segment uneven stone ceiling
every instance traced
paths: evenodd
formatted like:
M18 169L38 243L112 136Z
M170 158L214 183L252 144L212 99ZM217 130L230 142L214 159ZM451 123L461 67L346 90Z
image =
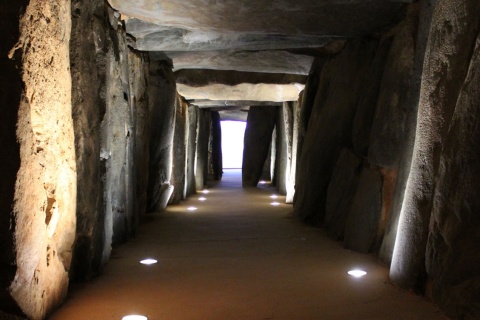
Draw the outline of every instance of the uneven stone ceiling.
M131 46L143 51L150 51L151 60L172 59L175 71L189 69L206 70L198 83L191 81L177 81L178 92L193 104L200 102L204 107L221 107L232 106L239 101L246 101L253 106L268 101L280 102L297 100L305 82L294 81L285 83L282 76L262 80L261 73L307 75L315 55L340 50L345 39L371 34L384 30L395 22L402 14L404 5L408 0L276 0L264 1L228 0L109 0L110 4L119 11L126 23L127 32L132 36ZM242 82L233 84L221 82L212 70L245 72ZM211 100L208 106L204 100Z

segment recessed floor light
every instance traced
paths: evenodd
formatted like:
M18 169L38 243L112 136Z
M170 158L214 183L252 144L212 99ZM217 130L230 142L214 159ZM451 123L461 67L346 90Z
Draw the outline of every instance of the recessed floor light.
M122 318L122 320L148 320L148 317L141 315L127 315Z
M260 183L258 184L263 184L261 185L268 183L266 181L262 180L258 182Z
M278 202L272 202L271 205L274 206L278 206L281 204Z
M197 210L197 208L192 206L190 207L188 207L187 210L189 211L193 211Z
M359 278L364 276L368 273L362 270L356 269L354 270L348 271L348 274L354 277Z
M278 197L278 196L274 194L275 195L271 195L270 198L275 199L279 198Z
M202 194L208 194L209 192L210 191L206 189L200 192L204 193Z
M146 265L152 265L157 263L158 261L154 259L149 258L147 259L141 260L140 263Z
M205 201L208 199L204 197L199 197L198 200L201 201Z

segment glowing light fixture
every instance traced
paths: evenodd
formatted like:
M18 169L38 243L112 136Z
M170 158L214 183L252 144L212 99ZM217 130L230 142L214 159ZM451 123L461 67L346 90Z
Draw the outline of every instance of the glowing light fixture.
M127 315L122 318L122 320L148 320L148 317L141 315Z
M362 270L356 269L354 270L348 271L348 274L356 278L359 278L364 276L368 273Z
M199 197L198 200L201 201L205 201L208 199L205 197Z
M275 194L274 194L270 196L271 197L269 198L276 199L279 197Z
M190 211L195 211L198 209L196 207L190 206L192 207L188 207L187 210Z
M210 191L206 189L200 192L204 193L202 194L208 194L209 192Z
M266 181L262 180L258 182L260 183L258 184L262 184L263 185L267 183Z
M154 259L149 258L147 259L141 260L140 263L146 265L152 265L157 263L158 261Z
M278 202L274 202L270 203L272 206L278 206L281 204Z

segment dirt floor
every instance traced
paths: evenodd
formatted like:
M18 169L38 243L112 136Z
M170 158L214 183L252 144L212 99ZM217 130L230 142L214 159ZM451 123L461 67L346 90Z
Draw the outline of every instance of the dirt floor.
M199 193L180 205L170 207L164 212L152 215L150 221L142 224L136 237L113 251L112 258L101 276L86 284L74 285L65 304L50 319L55 320L118 319L130 314L142 314L153 320L209 319L233 319L342 319L435 320L446 319L436 306L424 298L401 290L388 282L388 270L377 262L374 256L360 254L343 249L341 243L330 240L322 230L305 225L292 216L292 207L283 203L285 197L270 198L276 190L268 184L246 190L241 188L241 174L239 170L225 170L224 178L220 183L210 186L208 194ZM359 267L368 273L362 278L352 278L346 271ZM158 259L157 265L145 266L138 262L145 258ZM196 211L187 211L190 206L197 207ZM271 206L273 201L278 201L281 205ZM207 201L200 201L199 197L205 197Z

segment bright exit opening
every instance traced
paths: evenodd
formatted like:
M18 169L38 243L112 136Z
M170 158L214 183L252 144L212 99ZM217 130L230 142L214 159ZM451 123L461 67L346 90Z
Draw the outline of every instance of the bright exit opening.
M222 139L222 154L223 168L228 169L238 169L242 167L242 162L244 143L244 135L246 126L246 122L240 121L221 121Z

